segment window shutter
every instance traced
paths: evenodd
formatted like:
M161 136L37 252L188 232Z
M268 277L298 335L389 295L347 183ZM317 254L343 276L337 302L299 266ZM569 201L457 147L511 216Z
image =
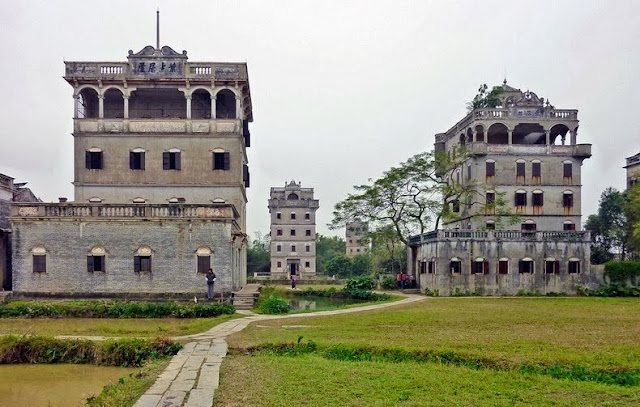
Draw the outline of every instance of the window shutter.
M130 152L130 158L129 162L130 166L130 169L133 170L135 169L135 153L131 151Z
M229 170L230 168L230 153L228 152L224 152L223 155L224 165L223 169L225 170Z
M243 131L245 143L245 147L250 147L250 134L248 122L247 120L243 120Z
M206 255L207 256L197 256L198 264L198 272L202 273L206 273L210 267L210 256Z
M46 272L46 255L33 255L33 272Z
M243 167L243 178L245 185L246 188L250 187L250 176L249 172L248 165L244 164Z
M519 163L516 163L517 169L517 176L525 176L525 163L521 162L517 162Z
M98 155L98 169L102 169L104 168L103 163L103 152L99 152Z
M216 170L216 154L214 151L212 154L212 170Z
M523 273L523 261L521 260L519 260L519 273Z
M175 155L175 169L177 170L181 170L181 152L176 152Z
M537 163L532 163L532 176L536 177L540 177L541 175L541 163L539 163L535 162Z
M484 274L488 274L489 272L489 262L486 260L485 259L483 266L483 268Z
M88 255L90 256L87 256L87 271L89 272L93 272L94 270L94 258L92 255Z
M141 170L145 170L145 152L140 152L140 168Z
M570 163L564 163L563 167L564 177L567 178L572 177L572 164Z
M91 169L91 153L88 151L85 152L85 157L86 167L87 169Z
M494 176L495 174L495 163L493 162L486 162L486 176Z
M140 256L134 256L134 272L139 273L140 271Z
M475 274L476 272L475 263L472 259L470 263L471 267L471 274Z
M168 152L163 152L163 170L169 170L170 168L170 153Z
M554 262L554 273L559 274L559 266L560 264L558 260L557 260L555 261Z
M544 193L540 193L539 196L539 202L540 206L543 206L544 204L543 199L544 201L543 194Z

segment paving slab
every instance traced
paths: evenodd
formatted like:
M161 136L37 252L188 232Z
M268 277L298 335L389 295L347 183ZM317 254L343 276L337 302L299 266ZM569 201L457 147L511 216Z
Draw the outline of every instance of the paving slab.
M183 391L167 391L164 395L160 401L158 407L180 407L183 403L187 393Z
M134 405L133 407L156 407L160 401L162 397L162 395L156 395L144 394L144 395L140 397Z
M185 407L211 407L213 403L214 391L213 389L195 389L190 392Z

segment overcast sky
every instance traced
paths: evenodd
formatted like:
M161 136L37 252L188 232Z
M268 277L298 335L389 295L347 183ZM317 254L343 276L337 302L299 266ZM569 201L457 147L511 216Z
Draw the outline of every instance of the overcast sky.
M500 84L506 73L509 85L538 93L558 108L579 109L578 143L591 143L593 156L583 164L583 218L596 211L600 194L606 187L625 188L624 158L640 152L640 1L397 1L269 1L265 0L167 1L28 1L0 0L2 99L0 113L0 172L27 183L44 201L56 201L59 196L73 197L72 88L63 80L64 60L105 61L126 61L127 52L155 44L155 10L161 10L161 45L168 45L178 51L187 50L190 61L248 62L254 117L249 157L252 179L248 200L248 233L269 231L267 203L269 188L293 179L313 188L319 201L318 231L323 234L343 233L327 230L334 204L358 185L418 152L432 149L435 133L444 132L466 114L465 106L481 83Z

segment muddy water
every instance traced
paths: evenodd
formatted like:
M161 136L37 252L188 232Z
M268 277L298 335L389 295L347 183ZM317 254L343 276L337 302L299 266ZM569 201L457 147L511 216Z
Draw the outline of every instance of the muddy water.
M88 365L0 365L0 407L72 407L84 405L86 398L92 395L100 393L105 385L109 383L117 383L118 378L127 376L138 369L133 368L103 367Z

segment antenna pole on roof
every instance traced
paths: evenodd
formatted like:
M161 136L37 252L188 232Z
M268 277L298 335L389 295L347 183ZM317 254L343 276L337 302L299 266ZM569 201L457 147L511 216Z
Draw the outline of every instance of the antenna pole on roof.
M157 10L157 16L156 39L156 49L160 49L159 45L160 43L160 31L159 24L160 26L159 13L159 7Z

